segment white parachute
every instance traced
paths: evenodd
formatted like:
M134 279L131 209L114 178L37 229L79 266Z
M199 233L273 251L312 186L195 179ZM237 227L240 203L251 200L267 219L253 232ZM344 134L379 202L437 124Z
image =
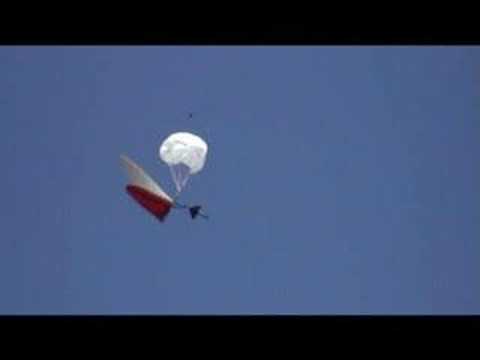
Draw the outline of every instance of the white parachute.
M208 147L205 141L196 135L186 132L176 132L167 137L162 143L159 149L159 158L169 166L171 174L177 190L177 195L181 192L186 185L191 175L201 171L205 163L208 150Z

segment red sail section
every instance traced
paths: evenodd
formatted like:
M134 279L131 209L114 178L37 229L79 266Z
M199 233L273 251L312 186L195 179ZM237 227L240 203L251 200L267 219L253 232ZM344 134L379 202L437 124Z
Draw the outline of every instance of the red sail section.
M147 210L161 221L163 221L168 214L173 204L172 202L145 189L141 187L133 185L127 185L126 188L127 192L141 205Z

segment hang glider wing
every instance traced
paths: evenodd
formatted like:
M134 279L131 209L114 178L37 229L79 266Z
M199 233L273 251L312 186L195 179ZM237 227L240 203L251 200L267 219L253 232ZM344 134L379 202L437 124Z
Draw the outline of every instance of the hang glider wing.
M165 219L173 205L174 201L167 193L163 191L157 183L139 166L126 156L122 155L121 157L121 161L128 174L129 179L129 183L126 187L126 190L133 199L137 201L140 205L161 221Z

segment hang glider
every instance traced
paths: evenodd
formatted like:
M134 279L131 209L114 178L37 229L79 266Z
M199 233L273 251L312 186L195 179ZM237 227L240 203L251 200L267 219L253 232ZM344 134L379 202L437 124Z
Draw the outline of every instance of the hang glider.
M159 220L163 222L169 214L171 209L188 209L192 220L198 216L208 218L206 214L202 212L200 205L190 206L179 203L177 199L192 175L196 174L202 170L206 161L208 147L205 141L199 137L193 134L185 132L177 132L168 136L161 144L158 154L161 160L169 167L174 184L176 188L176 195L172 198L138 165L133 161L123 154L120 158L129 178L129 182L125 189L129 195L139 204Z

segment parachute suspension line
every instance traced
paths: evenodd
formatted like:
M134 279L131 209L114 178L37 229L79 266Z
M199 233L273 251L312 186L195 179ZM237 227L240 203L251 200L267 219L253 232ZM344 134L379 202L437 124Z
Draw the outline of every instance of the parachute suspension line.
M173 208L174 206L174 208L183 209L187 209L188 207L187 205L180 203L177 201L175 201L174 204Z
M190 169L186 166L182 164L180 164L180 170L179 168L181 175L180 174L181 181L181 185L182 189L185 187L189 179L190 175Z
M171 174L175 184L176 189L176 193L175 197L178 197L182 189L180 183L180 177L179 170L174 166L170 166L169 169L170 167Z
M190 169L185 165L181 163L180 163L169 166L170 171L176 187L177 192L176 196L180 195L179 194L183 189L186 185L190 176Z
M173 166L169 166L169 169L173 180L175 184L176 190L176 195L173 197L177 198L180 192L179 188L177 184L177 177L175 169Z

